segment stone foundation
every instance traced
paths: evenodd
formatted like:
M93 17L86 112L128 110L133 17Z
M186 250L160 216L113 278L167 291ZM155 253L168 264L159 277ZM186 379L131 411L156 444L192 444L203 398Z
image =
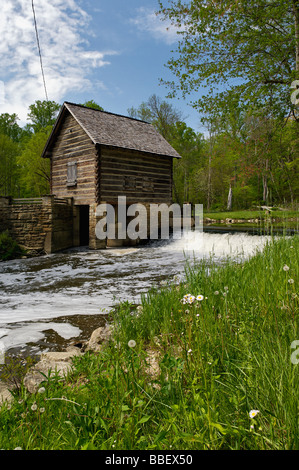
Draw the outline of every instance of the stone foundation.
M8 197L0 197L0 232L7 231L18 244L30 252L45 253L50 253L65 249L73 246L73 206L72 199L59 200L52 196L46 196L41 198L15 199Z

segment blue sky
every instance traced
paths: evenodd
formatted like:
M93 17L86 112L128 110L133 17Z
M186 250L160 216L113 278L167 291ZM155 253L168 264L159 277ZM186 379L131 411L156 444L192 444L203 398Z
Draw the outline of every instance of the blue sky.
M160 78L168 79L172 77L165 65L176 48L178 37L175 30L155 15L158 5L157 0L50 0L34 0L35 9L45 76L49 99L62 103L68 101L79 103L92 99L108 111L125 115L131 106L137 107L154 93L165 99L168 91L164 86L159 84ZM1 13L0 22L1 39L0 48L0 112L18 113L21 125L25 124L29 105L38 99L46 99L44 91L36 42L31 4L31 0L0 0ZM176 108L182 111L188 125L197 131L201 130L199 114L183 100L168 100Z

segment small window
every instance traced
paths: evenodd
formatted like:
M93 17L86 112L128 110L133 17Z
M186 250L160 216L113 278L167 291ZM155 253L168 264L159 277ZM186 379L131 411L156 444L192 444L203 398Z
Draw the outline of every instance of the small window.
M136 178L131 176L125 176L124 178L124 182L123 186L125 190L131 191L136 189Z
M77 185L77 162L71 162L67 164L67 186L73 186Z
M142 182L143 184L143 188L141 188L145 191L149 191L153 192L154 190L154 183L150 178L146 177L144 177Z

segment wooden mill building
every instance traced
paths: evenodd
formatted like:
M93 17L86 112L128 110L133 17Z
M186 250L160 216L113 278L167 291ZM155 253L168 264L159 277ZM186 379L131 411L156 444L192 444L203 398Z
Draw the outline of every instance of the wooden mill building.
M180 156L152 125L143 121L66 102L62 107L42 155L43 158L49 158L51 163L51 194L58 198L73 198L74 212L74 246L88 244L92 248L102 248L104 243L95 237L96 216L96 206L101 203L117 204L119 196L126 196L127 204L140 203L147 205L153 203L172 203L173 165L173 158L180 158Z

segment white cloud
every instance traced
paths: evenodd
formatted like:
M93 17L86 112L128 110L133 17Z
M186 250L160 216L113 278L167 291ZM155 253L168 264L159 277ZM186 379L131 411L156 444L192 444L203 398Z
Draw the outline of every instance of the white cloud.
M91 71L110 64L106 57L116 55L115 51L108 50L104 51L90 50L86 35L91 17L78 5L77 0L39 0L34 3L47 90L49 99L60 102L70 92L91 89L92 84L88 77ZM38 99L45 100L45 95L36 40L31 1L27 0L0 0L1 15L0 22L1 39L0 44L0 57L1 69L0 82L3 83L1 90L0 112L17 113L22 123L26 121L29 105Z
M152 35L155 39L160 40L170 45L178 41L178 37L177 32L179 31L177 27L171 24L170 20L162 20L161 16L157 15L154 10L144 7L140 7L137 11L137 15L135 18L131 19L131 23L135 25L140 31L148 33Z

